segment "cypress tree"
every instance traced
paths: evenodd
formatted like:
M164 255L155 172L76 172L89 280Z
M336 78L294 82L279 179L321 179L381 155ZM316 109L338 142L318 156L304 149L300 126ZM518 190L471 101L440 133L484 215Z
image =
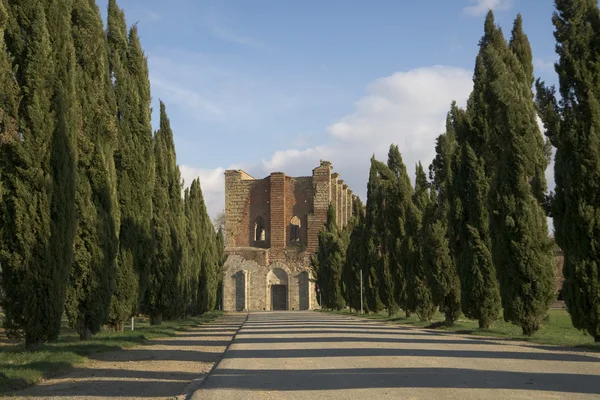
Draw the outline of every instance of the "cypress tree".
M27 345L35 345L58 337L71 265L75 219L74 200L75 128L78 118L75 102L73 42L70 33L70 4L65 1L54 1L45 5L36 1L8 1L9 25L7 32L7 51L14 57L13 62L19 66L15 77L23 91L18 112L19 124L18 140L12 140L5 149L8 162L16 164L4 173L2 218L11 228L10 236L5 230L2 242L2 263L3 307L6 316L5 325L10 336L24 336Z
M224 248L225 250L224 236L223 229L220 224L218 231L216 235L216 243L215 241L218 266L218 277L216 299L215 309L221 310L223 302L223 286L224 272L223 268L225 261Z
M531 57L525 57L529 43L522 30L522 22L520 16L515 21L511 48L488 48L490 85L493 96L490 126L494 127L491 131L499 150L490 196L492 253L498 276L505 320L521 326L524 335L530 335L537 331L553 297L554 267L545 214L542 204L538 201L531 183L536 177L538 186L545 187L545 181L539 172L545 170L545 159L543 143L537 124L531 85L534 77L525 74L532 73ZM518 53L511 52L514 47Z
M380 300L390 316L396 312L397 306L394 296L394 285L392 269L392 259L389 244L396 245L389 222L386 218L390 213L390 205L393 200L386 198L395 182L391 172L386 165L378 161L373 157L371 161L371 166L367 191L366 222L369 235L369 241L373 244L368 248L375 253L370 254L376 277Z
M199 286L198 281L200 274L201 259L202 253L201 251L203 243L201 234L202 218L201 201L200 203L201 193L199 178L191 182L190 188L185 190L185 205L187 220L187 258L189 266L190 277L191 313L195 314L198 313L198 302Z
M460 109L453 103L450 115L456 136L456 150L452 159L451 169L452 177L451 185L449 231L451 244L461 285L461 310L469 318L478 320L480 328L487 328L499 317L500 300L499 289L490 249L489 226L489 218L487 208L487 200L489 185L485 172L484 160L473 149L472 144L482 144L477 132L469 125L464 111Z
M164 318L175 317L178 300L179 279L182 267L182 249L181 236L179 231L181 227L180 218L181 189L174 148L173 135L165 107L161 100L160 105L160 128L154 135L155 180L153 197L153 212L151 229L152 235L153 254L150 272L150 279L145 296L144 309L150 317L152 324L160 324Z
M389 149L387 165L392 175L391 181L386 196L386 201L389 205L389 213L385 218L389 228L389 234L387 238L392 267L392 272L394 280L394 295L396 303L406 312L407 318L412 312L408 306L408 298L406 268L406 259L403 247L406 245L407 236L406 227L408 210L412 201L412 186L398 146L392 144Z
M556 10L552 19L555 28L556 50L560 60L554 65L559 78L560 103L556 100L554 87L546 88L543 82L537 81L537 103L549 138L556 149L555 162L555 192L551 202L551 213L554 223L556 241L564 253L563 273L565 278L562 291L573 325L579 329L585 330L600 343L600 227L600 154L600 95L597 89L600 73L597 66L600 52L600 45L597 39L600 34L600 14L597 3L592 0L556 0Z
M422 221L423 215L429 204L429 194L427 178L420 161L416 168L416 174L415 189L412 201L407 207L405 227L406 236L402 250L405 268L407 301L406 305L406 309L411 312L415 312L421 321L430 321L435 310L430 289L427 282L422 257L423 246L422 227Z
M335 208L331 204L328 208L326 225L320 230L318 237L318 249L311 259L311 264L315 272L317 282L322 292L323 303L320 307L341 310L345 305L341 289L342 281L341 277L342 273L343 255L342 243L335 219Z
M499 145L495 140L490 140L489 114L491 93L489 71L491 62L486 51L506 45L501 30L495 25L493 13L489 10L484 25L484 34L479 43L479 53L476 59L474 75L474 89L468 101L466 114L453 104L451 114L457 141L457 148L452 162L451 231L453 250L461 283L461 307L465 316L478 320L481 328L488 328L492 322L498 318L500 305L499 289L491 254L491 245L489 227L489 216L487 208L491 175L495 168Z
M358 197L354 197L352 201L353 211L353 215L348 225L351 229L346 248L346 257L342 269L342 277L345 288L344 297L348 306L356 310L360 310L361 302L361 291L360 272L363 266L361 255L364 245L363 239L364 237L365 216L364 218L365 209ZM363 279L363 292L364 290L364 277Z
M115 152L115 166L117 173L117 190L121 213L121 221L119 233L119 252L117 258L117 270L115 291L112 298L109 319L111 325L118 329L123 329L124 321L135 312L142 301L149 280L148 273L152 255L152 242L150 234L150 223L152 215L152 198L154 178L154 168L152 136L152 129L150 123L150 98L147 62L140 45L136 27L132 28L128 36L124 13L117 5L115 0L108 0L107 34L109 53L109 64L117 106L118 143Z
M381 288L381 272L383 269L383 254L381 250L381 232L377 229L381 229L381 199L382 195L377 162L373 156L371 159L371 165L367 190L367 201L365 211L365 224L363 233L365 246L363 250L362 261L365 270L364 274L367 285L366 296L368 311L377 312L385 307L389 310L391 298L385 299L381 299L382 291L384 295L391 284L388 280L388 287Z
M423 248L422 252L424 268L431 289L433 302L445 315L445 323L452 326L460 314L460 284L453 256L451 252L448 234L449 200L452 176L450 166L455 148L455 135L449 114L446 123L446 133L439 136L436 142L436 155L430 167L431 191L431 200L423 218Z
M86 0L75 0L72 18L72 29L77 59L77 82L82 121L78 134L77 190L75 200L78 221L74 246L74 258L65 309L71 323L78 331L82 339L89 339L107 320L111 297L114 289L118 243L119 216L116 195L116 180L113 153L117 137L114 96L111 85L106 44L100 12L94 1Z

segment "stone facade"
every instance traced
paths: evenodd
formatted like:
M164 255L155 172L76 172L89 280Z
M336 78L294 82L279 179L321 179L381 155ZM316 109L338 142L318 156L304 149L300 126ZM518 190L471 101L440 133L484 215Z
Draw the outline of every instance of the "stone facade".
M341 228L347 224L352 215L352 193L336 173L332 173L331 162L321 161L320 165L312 171L312 176L300 177L290 177L281 172L275 172L263 179L256 179L241 170L229 170L225 172L226 253L227 259L225 264L223 311L271 310L276 309L305 310L317 308L315 282L309 262L318 245L318 232L325 223L329 204L335 205L338 224Z

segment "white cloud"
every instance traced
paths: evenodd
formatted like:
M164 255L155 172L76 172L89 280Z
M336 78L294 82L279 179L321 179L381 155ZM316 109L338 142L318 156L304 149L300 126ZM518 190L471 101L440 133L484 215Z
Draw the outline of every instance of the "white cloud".
M436 137L444 131L445 119L452 99L463 105L472 89L472 72L463 69L444 66L433 66L397 73L377 80L367 87L367 94L355 103L355 111L328 127L328 143L302 149L293 148L277 151L270 158L241 167L256 178L262 178L271 172L280 171L292 176L307 176L321 159L329 160L354 192L364 198L371 154L375 154L378 159L386 161L390 143L398 144L410 174L414 178L414 166L420 159L426 169L433 158ZM185 175L200 175L210 213L213 217L223 207L224 195L223 167L211 171L203 170L198 171L185 167Z
M236 32L227 25L217 13L213 10L206 13L204 17L204 26L216 37L225 41L249 47L260 48L265 48L267 47L264 42L256 38Z
M547 60L536 58L533 63L536 70L542 72L554 72L554 67L555 61L553 60Z
M513 0L469 0L473 4L469 6L463 8L463 12L467 15L475 17L481 16L485 14L490 10L497 11L504 11L510 9L512 6Z

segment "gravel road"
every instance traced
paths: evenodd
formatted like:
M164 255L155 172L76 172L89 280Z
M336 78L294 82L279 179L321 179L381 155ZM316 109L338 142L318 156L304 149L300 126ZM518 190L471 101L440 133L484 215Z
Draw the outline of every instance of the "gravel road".
M591 352L465 336L311 312L273 312L269 313L251 313L218 365L192 396L193 400L208 399L378 399L576 399L600 398L600 354Z
M15 399L63 399L67 400L100 399L104 400L111 399L160 399L185 398L209 372L215 362L219 360L236 331L246 318L246 314L225 315L214 322L205 324L172 337L150 341L148 345L140 346L131 349L113 352L101 353L90 357L89 361L57 379L51 379L17 393Z

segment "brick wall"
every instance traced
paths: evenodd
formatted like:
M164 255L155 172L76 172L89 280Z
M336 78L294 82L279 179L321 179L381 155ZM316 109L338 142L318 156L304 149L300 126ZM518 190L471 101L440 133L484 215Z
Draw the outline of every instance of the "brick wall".
M286 177L284 173L278 172L270 174L270 247L271 249L270 256L272 260L277 260L283 258L283 248L285 250L287 234L286 236L287 220L285 207L286 199Z
M331 162L322 161L319 167L313 169L312 182L314 196L313 197L313 214L308 216L308 231L307 252L312 253L318 248L318 233L321 228L326 222L328 205L330 204L332 194L331 193Z

